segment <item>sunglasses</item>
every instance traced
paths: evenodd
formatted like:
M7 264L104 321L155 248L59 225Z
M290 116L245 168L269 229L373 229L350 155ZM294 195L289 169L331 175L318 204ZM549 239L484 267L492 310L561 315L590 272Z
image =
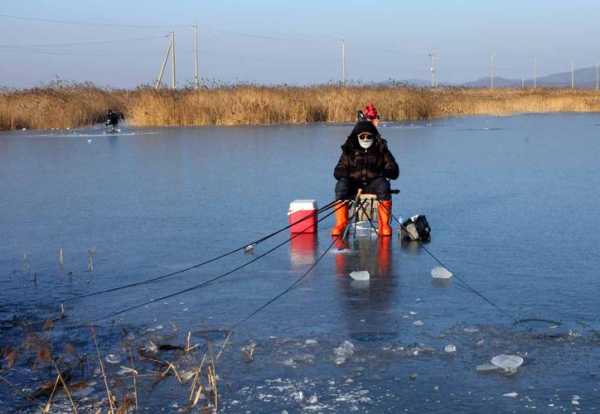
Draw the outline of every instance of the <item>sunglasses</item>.
M368 141L368 140L372 140L373 138L372 134L368 133L359 133L358 136L359 140Z

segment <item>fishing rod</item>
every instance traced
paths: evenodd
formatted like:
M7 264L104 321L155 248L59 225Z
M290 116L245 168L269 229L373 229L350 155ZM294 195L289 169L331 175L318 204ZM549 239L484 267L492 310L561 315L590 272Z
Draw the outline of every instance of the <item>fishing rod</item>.
M179 270L160 275L152 278L119 286L72 297L63 300L59 303L66 303L86 298L114 292L130 288L158 282L175 276L194 269L210 264L246 249L251 246L255 246L269 239L299 223L311 218L313 216L306 216L298 220L289 224L282 228L255 240L204 261ZM321 214L334 206L337 200L334 200L317 210L317 214Z
M112 318L139 308L152 304L156 302L166 300L202 288L228 276L242 269L266 256L281 247L287 244L292 240L303 233L296 233L289 238L278 244L255 258L217 276L192 286L163 296L158 298L151 299L145 302L122 309L108 314L102 317L96 319L90 322L96 322ZM346 202L343 202L330 212L318 220L319 223L324 220L341 208L343 208Z

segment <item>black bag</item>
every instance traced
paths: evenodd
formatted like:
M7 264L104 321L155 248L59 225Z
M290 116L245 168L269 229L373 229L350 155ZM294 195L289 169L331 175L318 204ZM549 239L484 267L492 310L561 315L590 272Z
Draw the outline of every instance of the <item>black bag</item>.
M408 240L426 242L430 242L430 233L431 229L425 215L415 215L406 220L402 224L402 229L401 234L403 239Z

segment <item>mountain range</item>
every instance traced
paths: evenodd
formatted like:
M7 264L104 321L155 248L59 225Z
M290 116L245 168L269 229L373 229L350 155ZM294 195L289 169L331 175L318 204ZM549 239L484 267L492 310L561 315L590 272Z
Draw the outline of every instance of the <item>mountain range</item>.
M539 87L571 87L571 71L567 72L561 72L538 77L536 84ZM597 68L594 66L591 67L581 68L574 71L575 88L595 88L597 81ZM522 79L507 78L496 76L494 79L494 86L500 88L519 88L523 86L530 87L534 86L534 78ZM449 84L441 83L442 86L449 86L476 87L490 87L490 77L488 76L476 80L457 84ZM419 79L412 79L401 82L409 85L421 87L430 85L430 81Z

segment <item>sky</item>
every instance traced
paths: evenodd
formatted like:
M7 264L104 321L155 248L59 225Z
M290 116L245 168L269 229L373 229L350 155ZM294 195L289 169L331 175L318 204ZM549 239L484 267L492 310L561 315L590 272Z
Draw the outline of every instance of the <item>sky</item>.
M520 79L533 77L535 59L539 75L570 71L571 61L578 68L596 65L600 60L600 3L596 0L506 0L500 1L468 0L373 0L369 1L339 0L306 0L295 2L269 0L237 1L174 0L170 1L144 0L3 0L0 4L0 87L33 87L56 81L92 82L103 87L134 87L155 82L169 43L168 32L175 31L177 86L191 85L194 75L193 24L199 26L199 71L203 82L210 84L248 83L305 85L340 81L342 74L342 39L345 46L347 80L366 83L394 80L431 79L429 53L435 50L437 77L440 83L461 83L489 75L491 54L495 55L496 76ZM170 63L165 70L165 81L170 81Z

